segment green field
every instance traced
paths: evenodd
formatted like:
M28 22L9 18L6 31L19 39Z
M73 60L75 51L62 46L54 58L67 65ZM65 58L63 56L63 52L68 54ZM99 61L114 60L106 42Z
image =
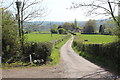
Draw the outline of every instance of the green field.
M81 33L80 38L79 40L87 44L93 44L98 43L96 44L108 43L113 42L117 40L117 37L114 35L92 35L88 34L90 35L86 34L82 34ZM84 41L84 40L88 40L89 41Z
M65 35L54 34L53 33L51 38L51 34L26 34L25 36L27 41L41 42L49 41L57 39L59 39L63 36Z

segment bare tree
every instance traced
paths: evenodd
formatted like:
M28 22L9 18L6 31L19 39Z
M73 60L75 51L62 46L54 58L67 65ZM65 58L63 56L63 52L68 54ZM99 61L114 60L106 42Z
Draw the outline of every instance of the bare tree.
M45 1L41 0L18 0L19 1L23 2L22 3L20 8L21 16L20 15L21 19L22 22L27 21L31 21L35 20L44 21L43 17L44 17L47 15L45 14L47 10L44 6L43 8L43 2ZM3 0L1 1L0 2L0 7L2 8L6 8L4 9L9 10L13 12L14 13L16 13L17 9L16 8L16 4L15 3L17 0ZM40 24L42 24L41 22Z
M120 1L118 0L96 0L94 1L90 2L92 3L86 3L82 2L84 3L79 3L73 2L71 8L77 9L76 8L84 7L88 8L87 15L94 15L92 14L99 15L104 15L109 16L110 15L116 23L118 27L119 26L120 26L119 20L118 19L115 14L116 10L116 7L118 7Z
M11 7L14 3L14 0L8 0L10 1L6 0L1 0L0 3L0 8L3 8L7 9Z
M19 21L18 22L22 24L19 24L19 35L20 37L24 35L23 32L23 23L24 21L28 21L32 20L30 21L36 20L36 19L40 21L41 20L43 21L39 24L42 24L44 20L40 19L42 18L47 15L45 15L46 11L46 8L42 7L43 1L44 0L3 0L1 1L0 2L0 7L2 8L6 8L4 9L9 10L13 12L13 13L19 12L20 13L19 17L18 15L16 16L17 18L20 17ZM16 1L22 2L21 3L20 8L21 9L17 10L16 5ZM12 14L14 15L16 14Z
M21 40L22 50L24 54L24 47L23 49L24 40L23 36L24 36L23 26L23 22L26 21L33 20L34 19L38 19L39 18L40 19L46 15L44 15L45 13L45 8L42 8L42 4L43 0L32 0L34 1L30 0L23 0L21 5L20 10L21 16L20 14L20 19L21 23L20 21L21 25L20 26Z
M21 27L22 33L21 31L22 35L21 33L22 37L24 35L23 28L23 23L24 21L28 21L33 20L37 18L38 19L39 18L40 19L45 16L45 12L47 12L45 10L47 9L43 8L42 9L42 4L43 0L23 0L21 6L21 10L20 8L21 12L20 10L21 14L21 17L20 15L21 19ZM41 23L42 23L42 22L41 21Z
M45 16L46 8L43 8L42 5L43 0L32 0L34 1L30 0L23 0L21 8L21 14L22 12L21 17L22 19L23 17L23 21L27 21L32 20L36 18L40 18Z

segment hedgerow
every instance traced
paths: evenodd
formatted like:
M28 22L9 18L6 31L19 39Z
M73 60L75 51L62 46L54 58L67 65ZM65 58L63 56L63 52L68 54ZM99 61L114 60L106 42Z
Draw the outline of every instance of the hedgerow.
M79 51L82 53L82 51L85 55L85 53L95 56L97 58L98 57L104 60L105 61L101 63L109 62L111 63L105 63L112 66L113 69L114 67L114 69L119 75L120 71L120 41L115 42L111 43L103 44L85 44L80 41L77 39L73 41L73 47L74 47Z

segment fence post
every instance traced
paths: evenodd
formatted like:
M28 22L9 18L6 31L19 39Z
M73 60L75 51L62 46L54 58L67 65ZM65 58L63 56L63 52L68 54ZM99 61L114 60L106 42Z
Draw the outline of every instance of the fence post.
M32 63L32 58L31 54L29 55L30 59L30 63L32 64L33 62Z

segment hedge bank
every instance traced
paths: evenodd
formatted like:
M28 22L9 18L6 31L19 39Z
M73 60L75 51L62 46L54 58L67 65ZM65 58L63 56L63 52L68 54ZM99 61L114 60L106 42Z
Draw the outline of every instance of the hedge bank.
M74 40L73 43L73 48L74 46L77 50L78 51L80 52L80 56L81 54L82 56L96 59L101 60L100 63L102 63L109 67L109 68L113 70L118 74L120 74L120 41L111 43L103 44L85 44L81 42L78 40ZM95 61L96 60L90 59L91 60Z

